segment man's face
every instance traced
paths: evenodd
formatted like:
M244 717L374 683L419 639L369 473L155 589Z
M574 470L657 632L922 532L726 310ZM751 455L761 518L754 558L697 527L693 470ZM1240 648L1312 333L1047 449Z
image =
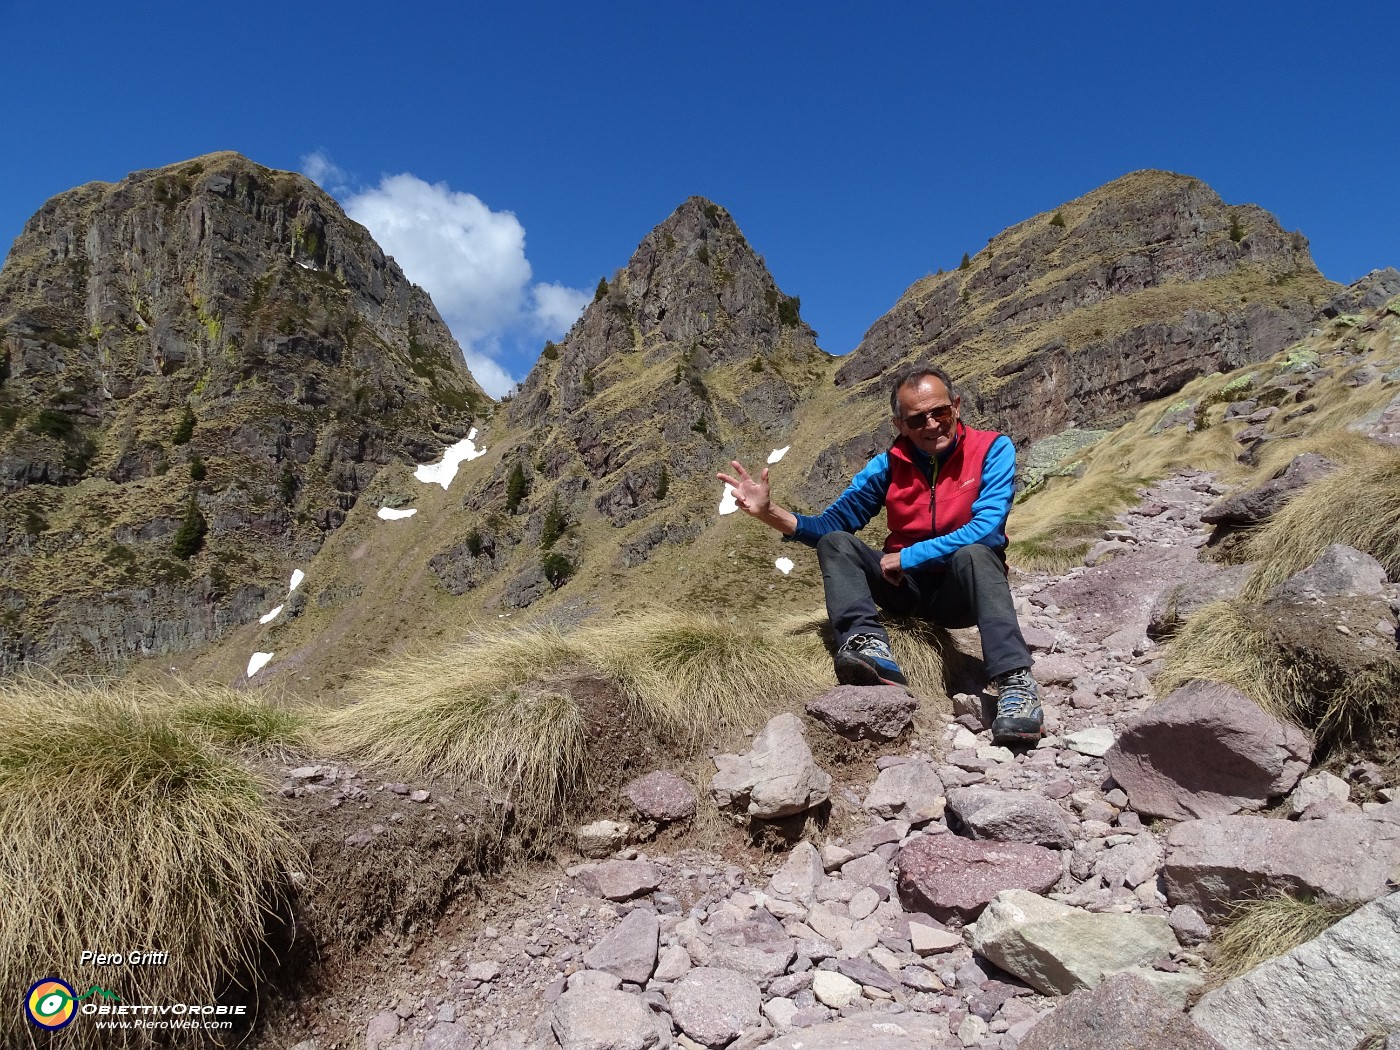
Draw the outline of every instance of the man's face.
M947 389L939 379L929 376L904 386L898 392L899 413L895 419L896 429L919 449L929 455L935 455L946 450L952 445L956 431L960 398L949 398Z

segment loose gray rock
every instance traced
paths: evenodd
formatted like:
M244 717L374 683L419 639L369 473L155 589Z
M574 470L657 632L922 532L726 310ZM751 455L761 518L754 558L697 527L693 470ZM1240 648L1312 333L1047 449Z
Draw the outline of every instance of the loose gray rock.
M651 1010L641 999L628 993L597 988L583 988L566 990L557 1000L551 1014L551 1029L562 1050L649 1050L667 1045L669 1038L663 1042L661 1026Z
M757 909L745 916L721 911L705 924L704 930L711 940L707 950L695 949L695 960L704 966L738 972L757 980L766 980L783 974L796 955L796 945L780 923L764 909Z
M655 771L623 785L622 793L642 818L660 823L667 823L691 817L696 813L696 796L690 784L675 774L664 771Z
M1290 816L1300 816L1313 804L1334 800L1345 803L1349 800L1350 786L1346 781L1328 772L1322 771L1305 777L1298 784L1287 800Z
M421 1050L476 1050L478 1043L467 1028L454 1022L438 1022L424 1037Z
M921 922L911 917L908 923L911 950L921 956L945 953L961 945L964 941L960 932L940 926L934 926L925 921Z
M1108 977L1095 989L1075 992L1063 1001L1052 1014L1034 1025L1019 1044L1019 1050L1196 1050L1225 1050L1217 1042L1137 974L1123 973Z
M1148 639L1160 640L1170 637L1192 616L1211 603L1238 597L1254 567L1250 564L1217 566L1206 575L1184 581L1163 591L1152 607L1146 631Z
M654 911L639 907L628 913L617 926L583 956L584 964L591 969L603 971L635 984L644 984L651 976L656 965L659 939L659 919Z
M671 945L660 950L657 965L653 975L654 979L659 982L674 982L683 976L692 967L692 959L686 948L681 945Z
M899 897L908 910L925 912L944 923L961 925L972 922L998 893L1014 887L1044 894L1060 880L1062 869L1058 853L1030 844L971 841L947 834L924 837L903 848L897 859Z
M609 820L599 820L576 829L575 836L579 851L586 857L600 859L610 856L625 844L630 830L630 825Z
M365 1042L366 1050L382 1050L397 1035L400 1024L400 1019L394 1011L381 1011L372 1018L366 1028Z
M919 759L882 769L864 803L867 810L885 819L903 819L914 825L941 818L945 807L944 787L932 765Z
M1072 751L1092 757L1103 757L1116 741L1113 731L1109 727L1096 726L1065 735L1062 739L1064 745Z
M1059 995L1096 986L1108 975L1142 967L1142 977L1183 1006L1189 986L1177 975L1151 971L1149 964L1181 949L1166 919L1155 916L1089 913L1016 889L998 894L988 905L971 930L973 950L1044 994ZM1187 974L1197 986L1202 979Z
M1229 1050L1322 1050L1334 1047L1355 1047L1367 1034L1400 1030L1400 894L1392 893L1357 910L1313 940L1259 966L1204 996L1189 1016Z
M1344 545L1334 544L1327 547L1311 565L1285 580L1276 590L1277 597L1290 602L1322 601L1326 599L1386 595L1388 582L1385 568L1373 556Z
M1052 654L1035 659L1032 669L1032 674L1036 681L1042 685L1069 685L1087 672L1082 660L1063 654Z
M895 1014L883 1013L861 1013L851 1017L805 1027L799 1027L764 1044L762 1050L936 1050L948 1044L947 1019L940 1015L926 1015L910 1012ZM801 1024L807 1011L800 1011L793 1018L793 1025Z
M782 866L770 879L769 887L773 893L799 901L810 901L817 885L823 877L823 863L817 850L810 842L803 840L795 846Z
M575 972L567 978L567 990L574 991L589 989L611 991L619 990L622 982L616 975L599 970L584 969Z
M613 901L627 900L652 891L659 887L661 879L660 871L651 862L626 860L606 861L580 873L578 880L597 895Z
M948 790L947 801L950 811L974 838L1005 842L1021 842L1066 849L1073 844L1073 838L1065 819L1064 811L1053 802L1034 792L1001 790L982 787L967 787Z
M1162 872L1169 902L1193 906L1206 920L1218 922L1227 916L1231 902L1253 899L1276 892L1287 892L1330 901L1371 901L1389 892L1388 882L1400 871L1400 826L1351 815L1297 822L1250 816L1229 816L1178 823L1167 835L1167 856Z
M1189 947L1204 943L1210 939L1211 935L1210 927L1195 909L1187 905L1176 905L1168 915L1168 921L1181 944Z
M1269 714L1238 690L1220 683L1193 681L1174 691L1130 724L1105 755L1106 766L1139 814L1180 820L1233 813L1244 807L1256 808L1271 798L1288 792L1309 766L1313 744L1300 729Z
M722 1046L737 1037L748 1028L759 1025L761 996L757 983L752 979L735 971L705 967L694 968L678 981L668 996L672 1018L678 1028L688 1036L707 1046Z
M1094 863L1094 872L1110 890L1123 885L1134 889L1154 878L1161 866L1164 857L1163 850L1152 835L1137 835L1129 842L1117 844L1104 851Z
M762 819L772 819L802 812L826 801L829 796L831 776L816 766L803 734L802 722L790 712L772 718L755 740L752 750L744 755L721 755L714 757L718 771L713 779L711 791L719 807Z
M841 685L808 702L806 708L808 714L841 736L854 740L867 739L886 741L895 739L909 728L918 705L917 699L905 688L896 686L865 687Z

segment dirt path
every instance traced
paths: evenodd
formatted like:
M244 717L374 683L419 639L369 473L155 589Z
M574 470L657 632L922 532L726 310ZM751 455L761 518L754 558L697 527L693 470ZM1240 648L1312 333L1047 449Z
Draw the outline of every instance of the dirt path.
M556 1045L547 1033L553 1006L591 949L633 908L647 908L659 916L663 957L697 962L726 943L725 929L778 929L774 937L792 936L798 955L783 975L763 980L764 1020L729 1045L744 1050L792 1028L862 1014L928 1014L951 1046L1011 1047L1053 1003L980 960L962 945L920 956L910 950L908 917L902 917L887 867L896 849L926 833L947 833L940 821L921 830L870 815L870 829L841 843L853 856L870 858L860 877L829 867L809 908L773 901L770 876L786 858L745 850L731 859L691 850L669 854L657 844L622 856L651 861L660 885L645 897L624 902L604 900L568 871L546 865L521 868L488 882L480 899L460 899L433 929L375 945L343 965L322 968L323 984L293 1003L271 1004L268 1023L251 1046L268 1049L325 1050L366 1046L380 1050L484 1050ZM1058 576L1018 574L1013 586L1045 699L1048 738L1023 754L992 747L975 714L977 698L956 698L960 718L946 727L938 754L922 754L891 744L881 766L922 759L935 766L944 784L1027 790L1057 801L1074 842L1061 853L1065 871L1054 897L1092 911L1166 915L1167 908L1151 866L1130 879L1115 874L1133 857L1161 859L1159 836L1140 822L1107 775L1091 730L1116 731L1152 702L1158 651L1144 634L1152 604L1165 589L1200 571L1195 555L1205 536L1199 513L1223 491L1205 474L1185 473L1154 485L1106 536L1096 563ZM649 1004L667 1040L696 1046L672 1027L670 996L678 975L668 971L641 985L621 985ZM864 995L837 1011L813 995L815 975L824 970L861 973ZM868 947L845 941L826 958L802 937L821 922L834 922L836 931L874 930ZM832 788L864 799L869 783L837 783ZM1163 965L1193 967L1200 961L1188 953ZM861 891L869 888L880 901L870 913Z

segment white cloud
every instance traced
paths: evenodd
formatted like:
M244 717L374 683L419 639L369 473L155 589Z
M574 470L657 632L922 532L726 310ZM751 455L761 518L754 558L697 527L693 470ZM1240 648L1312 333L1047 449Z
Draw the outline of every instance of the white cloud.
M346 189L346 173L333 162L328 153L323 150L317 150L301 158L301 172L328 192L335 194Z
M565 333L577 319L592 297L587 291L567 287L557 283L541 283L535 285L532 292L535 317L543 335L553 338Z
M499 359L504 345L563 335L591 298L587 293L555 283L530 284L532 271L525 254L525 230L513 212L493 210L473 194L453 190L445 183L430 184L409 173L383 177L377 187L353 193L343 199L347 214L367 227L384 250L394 257L408 278L427 290L462 347L469 368L487 393L496 398L508 392L517 381Z

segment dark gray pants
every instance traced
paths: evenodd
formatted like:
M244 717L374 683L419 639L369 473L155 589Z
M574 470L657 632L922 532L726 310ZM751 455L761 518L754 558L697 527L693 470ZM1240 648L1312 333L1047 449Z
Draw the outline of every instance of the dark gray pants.
M983 544L970 544L959 549L949 558L947 572L906 574L898 588L886 582L880 571L881 554L848 532L832 532L821 537L817 545L828 613L838 647L856 633L886 634L876 607L898 615L915 615L946 628L979 627L986 670L991 679L1009 670L1031 667L1032 660L1019 628L1007 577L999 555Z

